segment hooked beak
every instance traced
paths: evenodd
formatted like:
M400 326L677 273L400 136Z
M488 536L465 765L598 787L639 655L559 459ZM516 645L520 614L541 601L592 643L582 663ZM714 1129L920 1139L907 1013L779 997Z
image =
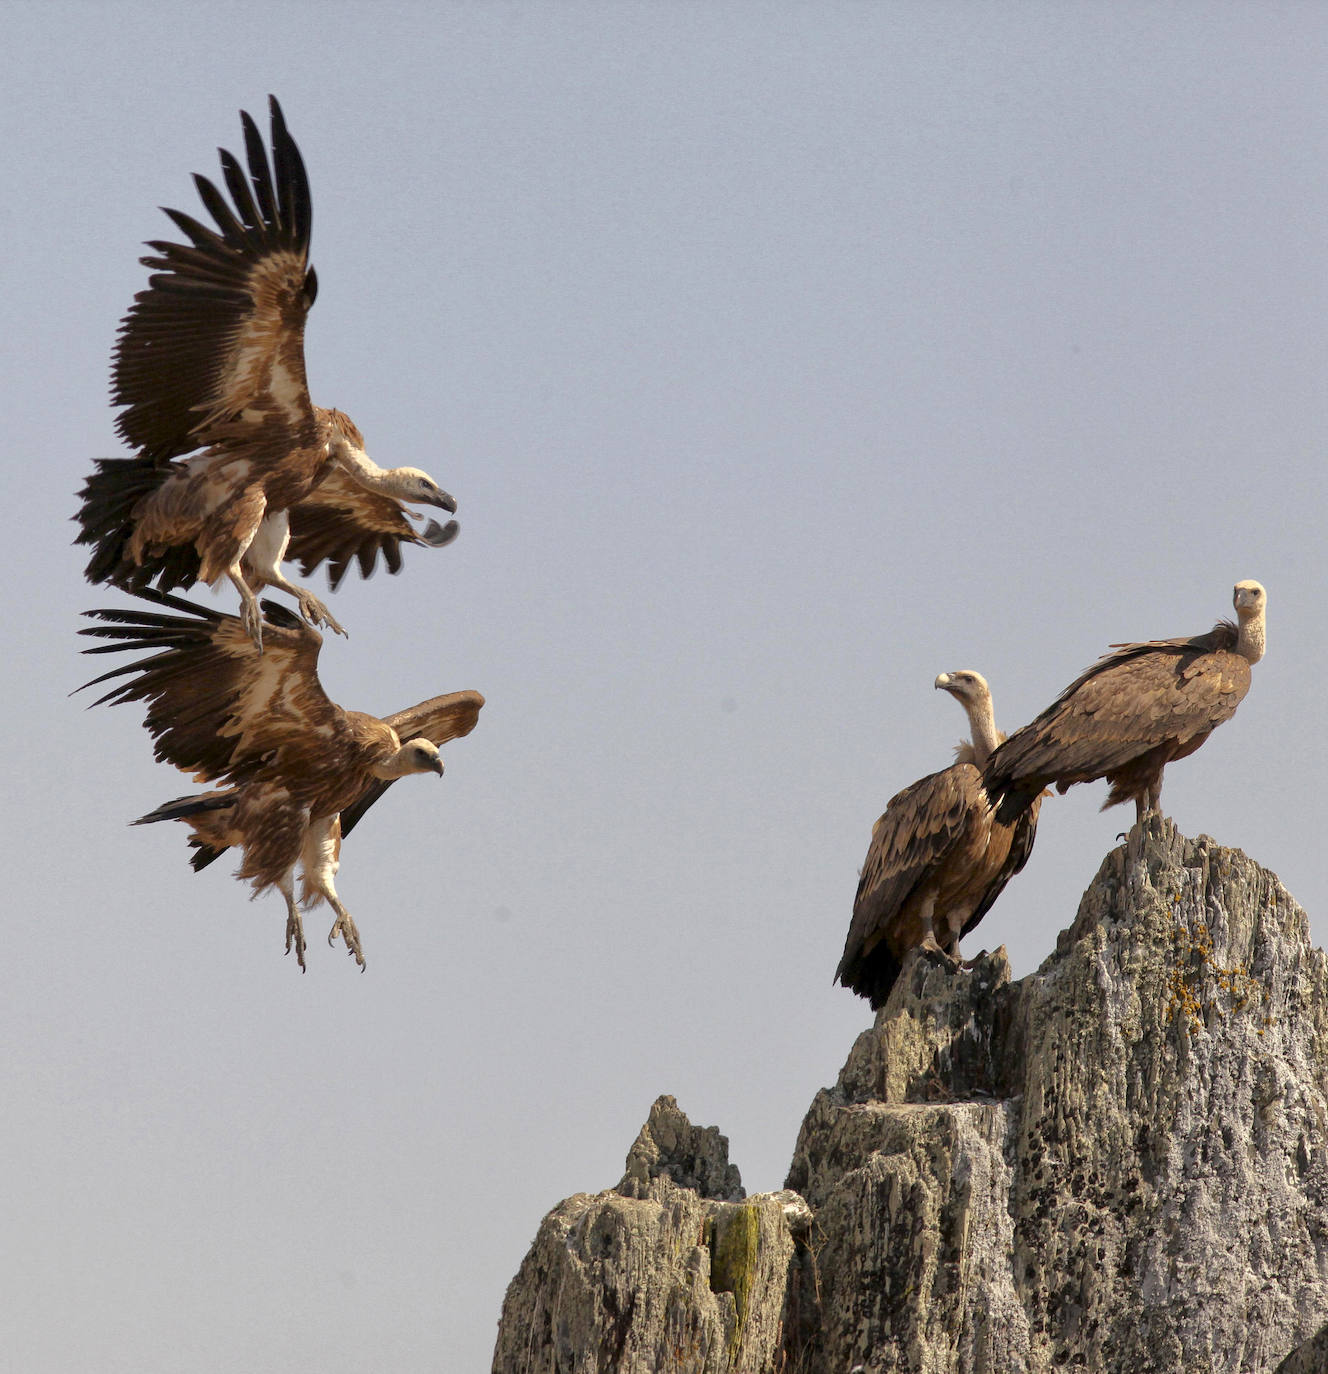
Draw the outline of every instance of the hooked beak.
M450 513L455 513L457 509L457 504L454 498L449 494L440 490L436 497L422 498L424 503L436 506Z
M950 691L953 685L952 677L947 673L943 672L936 677L934 684L934 689L940 689Z
M441 778L444 773L444 764L440 755L433 763L433 769Z

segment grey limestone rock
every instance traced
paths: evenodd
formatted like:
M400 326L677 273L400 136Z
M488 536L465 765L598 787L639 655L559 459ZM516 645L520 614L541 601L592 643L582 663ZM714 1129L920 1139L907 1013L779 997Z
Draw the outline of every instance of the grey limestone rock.
M625 1174L615 1190L627 1198L649 1197L651 1183L665 1175L681 1188L693 1191L705 1198L736 1202L744 1198L739 1170L728 1161L728 1140L714 1127L694 1127L672 1097L665 1095L657 1099L627 1157Z
M570 1199L549 1215L506 1300L494 1371L762 1370L775 1374L1030 1374L1077 1369L1127 1374L1325 1374L1328 1358L1328 960L1309 943L1307 918L1276 878L1242 854L1153 819L1109 855L1040 971L1014 983L1002 950L956 972L924 956L911 957L890 1000L854 1045L835 1085L818 1093L801 1127L785 1191L744 1200L719 1133L694 1129L669 1098L656 1104L616 1192Z
M655 1374L660 1370L687 1374L753 1373L775 1368L783 1336L789 1270L797 1267L797 1236L805 1236L810 1217L802 1198L781 1192L745 1198L737 1169L728 1163L726 1139L714 1128L694 1128L671 1096L659 1097L627 1158L627 1172L615 1190L569 1198L547 1216L505 1299L493 1366L495 1374Z

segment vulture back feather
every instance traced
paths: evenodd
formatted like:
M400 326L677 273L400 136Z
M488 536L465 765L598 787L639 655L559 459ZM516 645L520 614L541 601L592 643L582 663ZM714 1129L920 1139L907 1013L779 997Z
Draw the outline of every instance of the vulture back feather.
M1105 778L1111 784L1104 808L1134 799L1139 817L1159 804L1162 775L1167 762L1193 754L1217 726L1230 719L1249 690L1252 664L1263 654L1265 592L1258 583L1242 582L1235 588L1239 622L1219 621L1209 633L1191 637L1118 644L1082 673L1035 719L1012 735L993 752L984 769L984 782L1002 820L1013 818L1050 784L1062 793L1076 784Z

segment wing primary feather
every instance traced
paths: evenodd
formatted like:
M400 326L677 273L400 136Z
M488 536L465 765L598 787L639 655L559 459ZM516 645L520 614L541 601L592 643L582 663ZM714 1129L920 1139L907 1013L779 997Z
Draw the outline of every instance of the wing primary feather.
M243 170L234 155L224 148L218 148L219 158L226 184L233 200L240 219L248 233L262 229L262 224L250 187Z
M222 239L228 243L232 240L243 238L244 227L236 217L219 190L209 178L201 174L195 174L193 178L196 190L205 207L215 220L220 231Z
M250 178L263 222L268 226L278 223L278 212L273 193L272 177L262 137L252 117L245 111L240 112L250 172Z

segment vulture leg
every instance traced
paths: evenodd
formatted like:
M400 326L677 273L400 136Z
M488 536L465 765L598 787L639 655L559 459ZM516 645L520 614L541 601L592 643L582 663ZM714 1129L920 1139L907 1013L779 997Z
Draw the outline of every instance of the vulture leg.
M937 937L933 916L935 901L935 896L929 898L920 914L923 927L923 933L918 946L927 956L935 956L939 962L953 971L958 967L957 948L958 944L957 935L952 935L948 928L943 932L950 940L952 948L948 949L943 946Z
M244 578L238 561L227 569L227 574L238 592L242 603L241 622L244 629L253 641L260 655L262 651L262 620L258 597L250 588Z
M322 601L307 589L290 582L280 570L289 541L289 517L286 511L265 515L242 560L259 585L269 585L294 597L306 622L316 627L323 626L345 637L346 632L332 616Z
M305 842L302 858L305 906L324 898L338 915L328 935L328 945L333 945L338 934L344 939L348 953L354 957L361 970L366 966L358 930L352 918L335 891L334 877L339 867L339 854L341 835L340 816L312 822Z
M1149 782L1143 791L1136 796L1136 824L1141 824L1150 813L1161 815L1160 805L1161 783L1160 773L1157 778Z
M287 907L288 915L287 919L285 952L289 954L294 947L297 956L297 960L302 973L306 971L305 956L306 946L301 917L295 902L292 866L283 876L278 885Z

